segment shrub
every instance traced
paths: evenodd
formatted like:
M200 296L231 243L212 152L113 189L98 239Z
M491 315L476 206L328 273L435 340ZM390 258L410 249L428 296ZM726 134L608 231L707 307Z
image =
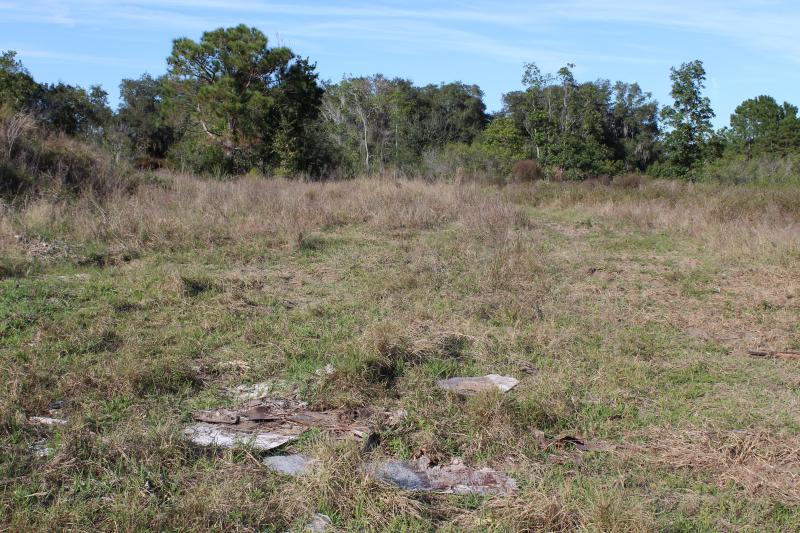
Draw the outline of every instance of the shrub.
M584 184L591 187L596 187L607 186L611 185L611 177L605 174L602 174L597 176L591 177L585 180L584 179Z
M709 162L698 171L698 181L719 182L729 184L746 184L767 186L776 185L800 185L800 155L795 154L783 157L762 157L748 160L744 155L729 155Z
M632 189L639 188L645 180L642 175L634 173L626 173L617 176L612 180L612 184L614 187L626 189Z
M505 173L502 162L488 152L483 145L476 143L471 144L457 143L452 143L441 149L427 151L423 154L422 171L429 179L438 180L476 181L497 183L505 181Z
M516 162L513 166L512 171L512 175L515 180L525 182L536 181L542 179L542 172L540 167L537 162L528 159Z
M129 187L129 174L125 166L116 163L110 155L98 147L61 133L51 133L44 129L29 115L22 113L10 114L6 112L0 114L0 193L10 195L54 189L65 189L75 192L89 189L104 195L120 187Z

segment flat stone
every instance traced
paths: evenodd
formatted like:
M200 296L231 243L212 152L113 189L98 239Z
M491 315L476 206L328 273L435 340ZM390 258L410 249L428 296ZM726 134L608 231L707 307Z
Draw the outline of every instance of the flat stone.
M482 377L456 377L448 379L440 380L436 383L439 387L450 392L466 396L479 394L480 393L494 390L498 390L504 393L509 391L518 385L519 381L512 377L490 374Z
M300 454L292 454L294 455L276 456L268 456L263 459L263 463L271 470L282 474L296 477L308 474L313 468L317 461Z
M325 515L320 513L316 513L311 521L305 527L305 531L317 533L323 533L327 531L331 531L333 527L332 521L329 517Z

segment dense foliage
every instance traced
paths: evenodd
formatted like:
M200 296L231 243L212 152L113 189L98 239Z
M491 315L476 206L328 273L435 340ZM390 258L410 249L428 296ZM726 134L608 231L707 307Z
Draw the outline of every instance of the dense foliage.
M345 78L336 83L320 81L314 64L284 47L270 47L267 37L257 29L243 25L206 32L199 40L175 39L164 76L122 80L118 110L109 109L107 94L98 85L85 89L68 84L38 84L10 50L0 55L0 117L4 159L0 167L4 190L15 189L10 183L35 183L35 172L20 178L40 156L21 152L26 145L13 125L34 119L37 131L84 141L117 163L152 169L163 166L220 176L250 172L321 179L384 174L445 179L481 176L502 181L519 176L553 179L586 179L635 172L667 177L748 180L735 169L752 168L759 180L794 174L800 154L800 120L796 106L762 95L744 101L731 117L730 126L715 132L710 121L715 116L709 98L704 94L706 74L702 61L691 61L671 70L673 103L662 107L636 83L576 80L570 63L554 74L542 72L536 64L526 64L522 77L523 89L506 93L502 111L488 115L479 86L457 82L418 87L409 80L378 75Z

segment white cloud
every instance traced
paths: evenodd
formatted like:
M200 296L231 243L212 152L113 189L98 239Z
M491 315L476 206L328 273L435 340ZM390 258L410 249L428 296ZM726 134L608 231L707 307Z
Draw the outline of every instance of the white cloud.
M24 4L0 3L7 20L99 27L120 31L152 27L168 27L176 32L195 32L240 22L278 29L289 39L357 39L367 43L408 43L410 48L458 50L515 62L546 58L586 59L594 61L647 62L654 59L627 52L606 54L586 50L570 52L568 38L546 43L540 36L557 34L559 28L570 28L573 23L595 23L598 28L612 28L620 23L685 32L697 32L721 38L732 44L758 50L767 50L795 61L800 61L800 40L796 36L796 28L800 26L800 10L791 0L751 2L739 0L674 0L670 2L639 0L570 0L535 2L522 1L449 3L432 2L425 6L413 3L381 3L362 0L319 4L306 0L290 3L279 3L251 0L70 0L32 0ZM622 34L620 50L634 50L637 43Z

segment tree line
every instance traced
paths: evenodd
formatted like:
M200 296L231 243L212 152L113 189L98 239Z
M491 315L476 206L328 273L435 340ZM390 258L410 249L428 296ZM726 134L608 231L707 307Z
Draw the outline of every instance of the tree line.
M729 126L715 131L711 122L715 115L708 97L704 95L706 73L699 59L671 69L671 102L663 107L636 83L576 80L571 63L554 73L543 72L535 63L525 65L521 89L504 94L502 110L488 114L480 87L457 82L418 86L408 79L377 76L347 77L337 82L320 81L315 64L284 47L271 47L266 36L257 29L242 25L205 32L198 42L187 38L175 39L164 76L144 76L121 81L119 109L112 111L103 88L37 83L11 50L0 55L0 117L26 111L49 130L95 143L143 168L165 166L188 171L221 175L255 172L270 175L303 176L319 179L390 173L403 176L450 177L458 173L510 176L516 163L527 161L533 176L554 179L583 179L629 172L649 173L653 176L695 178L708 166L725 162L800 155L800 124L797 107L765 95L746 100L732 114Z

